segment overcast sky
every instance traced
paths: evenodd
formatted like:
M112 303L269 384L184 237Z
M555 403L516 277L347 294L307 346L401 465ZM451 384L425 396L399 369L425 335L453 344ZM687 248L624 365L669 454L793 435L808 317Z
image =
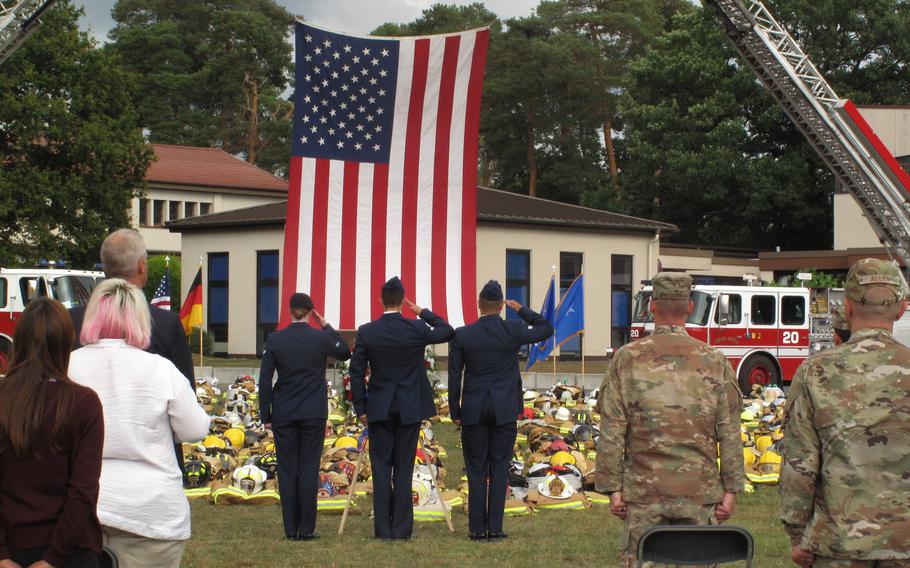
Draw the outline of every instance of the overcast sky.
M368 33L383 23L390 22L400 23L409 22L419 17L423 9L427 8L440 0L276 0L278 4L285 6L291 13L302 17L316 24L338 31L362 34ZM99 41L104 41L113 24L110 13L115 0L74 0L75 5L83 4L87 14L81 22L83 29L90 30ZM485 6L503 19L530 15L540 0L484 0ZM446 4L470 4L473 0L444 0Z

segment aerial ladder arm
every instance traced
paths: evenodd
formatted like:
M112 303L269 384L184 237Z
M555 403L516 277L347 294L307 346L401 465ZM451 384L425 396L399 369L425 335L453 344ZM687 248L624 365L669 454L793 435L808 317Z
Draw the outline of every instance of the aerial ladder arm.
M842 186L855 198L879 239L888 252L910 267L910 179L884 147L849 100L840 99L796 41L775 19L768 9L759 0L702 0L719 16L727 37L746 63L813 147Z
M0 1L0 65L2 65L39 26L41 22L41 17L57 0L14 0L12 1Z

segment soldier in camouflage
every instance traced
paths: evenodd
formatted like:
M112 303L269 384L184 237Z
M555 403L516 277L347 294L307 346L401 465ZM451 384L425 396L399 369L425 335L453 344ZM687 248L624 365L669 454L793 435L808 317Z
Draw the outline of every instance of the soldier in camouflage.
M692 278L682 273L659 273L654 278L650 309L654 315L655 329L652 334L617 350L601 389L600 408L602 433L597 444L595 483L598 491L610 494L611 512L626 522L621 548L629 566L634 564L640 537L647 528L661 524L707 524L729 520L735 507L735 494L744 490L744 476L739 421L742 399L732 368L720 352L689 336L683 325L692 308L690 298ZM718 442L720 446L720 471L718 467Z
M832 315L832 326L834 334L834 342L835 346L839 345L849 340L850 336L850 325L846 318L843 306L839 306L834 311Z
M892 336L892 325L906 310L904 282L896 264L874 259L862 259L851 267L845 283L845 312L851 328L851 338L843 344L810 357L796 372L788 395L781 479L781 519L791 539L793 561L803 567L897 568L910 566L910 350Z

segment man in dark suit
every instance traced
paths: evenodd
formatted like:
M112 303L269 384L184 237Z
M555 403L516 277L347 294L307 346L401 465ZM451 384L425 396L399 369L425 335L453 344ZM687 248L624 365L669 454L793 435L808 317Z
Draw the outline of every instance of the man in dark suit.
M384 313L380 318L360 327L356 337L350 372L354 408L361 421L368 424L374 500L374 531L377 539L410 539L413 528L412 476L421 421L436 416L432 390L426 376L424 352L427 345L448 342L455 332L442 318L406 299L404 287L398 277L394 277L381 288ZM405 319L401 313L403 302L421 319L415 320ZM368 365L370 369L369 385L364 384Z
M147 254L144 242L137 230L127 228L118 230L110 234L103 243L100 252L104 273L107 278L120 278L142 289L148 281ZM170 360L187 379L191 388L195 391L194 378L194 367L188 340L178 315L171 311L150 306L151 324L151 342L147 351ZM79 337L85 314L85 306L79 306L69 310L76 334L74 349L81 347Z
M498 282L490 280L482 289L478 302L480 317L475 323L457 329L449 347L449 400L451 419L462 428L462 442L469 487L469 537L473 540L507 538L502 529L509 468L517 433L517 418L523 407L518 355L520 346L545 340L555 332L552 324L540 315L512 300L504 302L517 312L523 321L504 321L499 315L503 307L503 292Z
M327 405L326 370L327 356L344 361L351 357L350 349L338 332L331 327L314 308L311 298L304 293L294 293L290 300L292 323L284 329L270 334L262 358L259 380L259 394L260 414L263 424L274 432L278 466L278 479L285 535L290 540L310 540L318 538L315 532L320 459L322 454L328 410ZM277 369L278 377L273 387L273 374ZM317 327L311 327L307 322L308 317Z

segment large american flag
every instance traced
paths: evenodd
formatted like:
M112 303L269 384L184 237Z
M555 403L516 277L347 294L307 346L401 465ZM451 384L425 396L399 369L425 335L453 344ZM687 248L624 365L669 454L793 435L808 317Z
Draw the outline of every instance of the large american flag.
M326 320L348 330L381 315L380 288L387 279L398 274L404 283L408 297L422 307L428 307L457 327L476 318L476 179L478 127L482 81L489 30L484 29L439 36L395 38L358 37L333 33L298 21L296 28L296 80L294 130L282 290L285 304L293 291L308 292Z

